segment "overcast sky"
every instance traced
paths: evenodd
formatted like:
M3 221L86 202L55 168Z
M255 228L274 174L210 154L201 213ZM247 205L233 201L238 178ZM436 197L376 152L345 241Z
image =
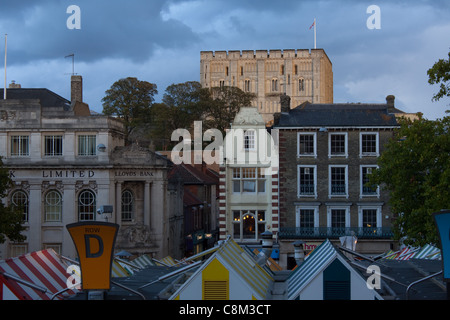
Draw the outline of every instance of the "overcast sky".
M309 27L317 18L317 48L323 48L332 61L334 76L334 102L363 102L384 103L387 95L396 95L396 106L407 112L421 112L430 119L443 117L450 104L449 97L435 103L430 99L439 88L428 84L426 71L438 60L447 57L450 50L450 0L410 0L406 1L380 0L363 1L351 0L133 0L124 1L110 0L30 0L12 1L0 0L0 83L3 88L4 35L8 33L7 78L8 84L13 80L28 88L47 88L70 100L70 76L73 60L64 57L73 53L75 58L75 73L83 75L84 99L94 111L101 112L105 91L118 79L130 76L157 84L159 94L155 101L160 101L165 90L170 84L199 80L200 51L232 50L309 49L314 48L314 31ZM367 13L369 5L377 5L380 9L380 29L369 29L366 22L372 18L373 12ZM74 23L72 12L66 13L70 4L80 7L80 29L68 29L67 20Z

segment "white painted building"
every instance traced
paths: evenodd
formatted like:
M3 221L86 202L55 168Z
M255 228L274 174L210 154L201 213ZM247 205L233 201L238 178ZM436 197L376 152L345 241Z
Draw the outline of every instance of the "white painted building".
M236 116L229 131L226 136L224 144L224 160L220 170L219 199L219 225L220 239L224 239L228 236L232 236L235 241L241 243L258 243L261 239L261 233L269 231L276 235L278 228L278 153L273 149L275 145L271 135L267 130L262 116L255 107L242 107Z
M136 145L124 146L123 123L115 118L90 113L88 105L82 102L81 76L72 76L72 101L67 100L46 89L11 88L7 90L7 100L0 100L0 153L14 183L12 190L4 201L23 207L26 241L22 243L7 242L0 245L0 260L29 252L50 248L68 257L76 257L76 251L65 225L79 221L106 220L121 225L115 246L119 250L124 249L134 254L148 253L159 258L169 255L179 258L183 251L181 238L183 214L181 185L176 180L173 184L168 178L171 162L146 148Z

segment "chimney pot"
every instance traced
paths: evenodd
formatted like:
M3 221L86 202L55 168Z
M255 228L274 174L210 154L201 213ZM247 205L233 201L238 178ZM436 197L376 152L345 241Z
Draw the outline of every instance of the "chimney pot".
M395 96L393 95L389 95L386 97L386 101L388 110L389 113L393 113L395 110Z

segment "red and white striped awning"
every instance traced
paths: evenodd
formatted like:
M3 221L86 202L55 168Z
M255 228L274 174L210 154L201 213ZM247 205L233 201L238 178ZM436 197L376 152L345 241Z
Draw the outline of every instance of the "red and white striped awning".
M68 265L59 257L53 249L39 251L30 253L18 257L0 261L0 300L50 300L55 293L67 288L67 279L73 275L67 272ZM55 299L61 299L76 294L77 290L73 289L65 292L55 297Z

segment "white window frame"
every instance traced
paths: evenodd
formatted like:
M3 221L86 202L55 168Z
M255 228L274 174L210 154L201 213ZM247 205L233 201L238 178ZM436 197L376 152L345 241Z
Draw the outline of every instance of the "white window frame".
M298 132L297 135L297 157L312 157L317 158L317 132ZM300 136L302 135L312 135L313 137L313 154L300 154Z
M265 168L261 167L232 167L230 172L231 176L231 193L235 195L241 194L254 195L262 194L266 194L268 186L266 181L269 181L268 177L264 173ZM251 191L244 191L244 181L255 181L255 191L249 192ZM244 178L244 169L255 169L255 177L248 177ZM234 182L239 182L239 191L234 191ZM264 181L264 191L260 191L259 184L259 182ZM239 178L234 177L234 170L239 170Z
M43 153L44 157L59 157L63 156L64 152L64 138L63 134L47 134L43 135L43 143L42 141L43 147ZM47 140L50 139L52 144L53 144L53 148L52 152L47 152ZM55 153L55 144L56 146L58 140L60 140L61 146L60 144L61 153Z
M378 184L375 194L364 194L363 189L364 186L363 181L363 168L368 168L377 169L378 167L378 165L360 165L360 198L373 197L379 198L380 196L380 188Z
M93 157L97 156L97 135L94 133L79 133L76 138L77 148L77 156L84 157ZM95 140L94 147L94 153L92 154L90 154L86 152L80 153L80 147L81 149L80 142L81 137L87 137L89 143L93 136Z
M345 210L345 228L349 228L350 226L350 205L346 204L344 205L328 205L327 208L327 226L328 228L332 228L332 221L331 216L332 210Z
M298 198L305 197L312 197L317 198L317 165L298 165L297 168L297 196ZM301 194L300 191L300 169L303 168L313 168L314 170L314 178L313 176L314 182L314 193L312 194Z
M348 165L329 165L329 180L328 178L329 189L328 187L329 198L336 197L344 197L348 199L349 195L348 184ZM345 168L345 194L332 194L332 168Z
M9 152L10 156L13 157L29 157L30 155L30 145L31 139L30 134L19 133L15 133L10 135L9 140L10 145ZM17 139L18 148L17 148L16 152L13 153L13 145L16 143L13 143L13 139ZM26 152L22 152L25 145L26 147Z
M244 242L253 242L259 240L260 236L258 232L260 225L264 226L264 231L267 226L267 217L268 211L264 209L263 210L253 209L231 209L232 230L231 234L233 235L233 239ZM248 215L252 216L255 222L255 238L248 238L244 237L244 217ZM264 220L258 220L258 211L264 211ZM237 239L235 236L234 228L237 224L239 227L239 236ZM234 214L235 210L239 212L239 219L235 221ZM255 211L255 214L251 213L251 211Z
M381 228L383 226L382 223L383 219L382 218L382 205L374 205L366 204L368 205L363 204L365 205L358 205L358 227L361 228L363 227L363 210L377 210L377 219L376 217L377 228Z
M379 132L360 132L360 137L359 142L360 158L363 157L379 157ZM376 137L376 151L374 152L364 152L363 154L363 135L375 135Z
M348 158L348 133L346 132L330 132L328 136L328 156L329 158L334 157L343 157ZM345 148L344 154L332 154L331 151L331 137L334 135L342 135L345 137L344 142L344 150Z
M319 206L316 205L316 206L297 205L296 208L296 227L299 228L300 226L300 211L303 210L314 210L314 228L320 227L319 226Z
M257 134L256 130L252 129L246 129L248 130L244 130L243 139L243 147L245 151L254 151L256 150L257 140ZM246 142L246 141L248 141L248 147Z

